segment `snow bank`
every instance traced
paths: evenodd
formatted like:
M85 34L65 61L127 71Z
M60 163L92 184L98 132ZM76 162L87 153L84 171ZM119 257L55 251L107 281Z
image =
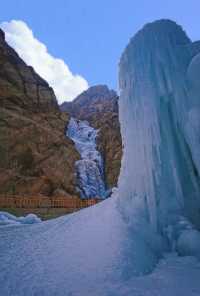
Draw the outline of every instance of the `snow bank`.
M156 268L159 255L160 243L156 236L152 238L152 245L150 245L139 232L133 232L121 216L117 208L115 198L110 198L95 206L82 210L77 213L48 221L31 225L27 227L23 226L10 228L0 227L0 279L1 295L8 296L40 295L47 296L66 296L70 295L77 296L130 296L134 295L147 296L157 295L162 296L177 296L200 295L200 287L199 280L200 264L193 258L188 257L178 258L176 254L164 256ZM156 267L152 274L142 275L151 271Z
M13 215L6 212L4 212L0 211L0 226L11 225L17 225L28 224L32 224L41 222L41 219L34 214L28 214L27 216L23 217L17 217Z

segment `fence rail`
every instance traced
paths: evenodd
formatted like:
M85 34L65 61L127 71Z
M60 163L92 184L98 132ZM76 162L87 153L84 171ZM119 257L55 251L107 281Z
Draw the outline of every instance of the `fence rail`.
M53 198L41 196L37 197L32 196L32 197L28 196L28 197L17 196L11 195L13 196L0 196L0 208L33 208L31 209L38 208L58 208L75 209L79 209L91 206L96 204L101 200L96 198L88 199L80 199L76 197L59 198L57 197Z

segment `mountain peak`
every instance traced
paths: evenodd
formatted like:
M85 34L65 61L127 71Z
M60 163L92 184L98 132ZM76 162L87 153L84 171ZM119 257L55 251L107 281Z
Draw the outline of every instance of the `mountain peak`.
M95 99L96 97L101 98L109 99L114 96L117 96L116 92L113 90L109 89L107 85L96 85L92 86L78 96L74 99L74 102L76 102L83 99L84 96L89 97L91 99Z
M87 90L82 93L71 102L66 102L62 103L60 107L62 111L66 111L68 112L73 116L82 119L86 119L93 113L111 112L116 111L117 105L118 96L116 92L114 90L110 90L107 85L96 85L91 87Z

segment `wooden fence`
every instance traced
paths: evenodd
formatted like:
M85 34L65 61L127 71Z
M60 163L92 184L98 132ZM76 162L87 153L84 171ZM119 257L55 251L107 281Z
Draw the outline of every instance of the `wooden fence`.
M24 196L17 196L11 195L13 196L0 196L0 208L32 208L30 209L39 208L64 208L74 210L83 208L91 206L96 204L101 200L96 198L90 199L82 199L75 197L58 198L58 197L53 198L41 196L34 197L34 196L22 197Z

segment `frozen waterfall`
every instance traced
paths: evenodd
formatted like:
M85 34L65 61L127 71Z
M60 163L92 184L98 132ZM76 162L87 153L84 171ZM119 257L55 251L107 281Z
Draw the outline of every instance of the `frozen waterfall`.
M103 161L102 157L100 153L97 149L96 140L97 134L97 130L90 126L88 122L75 119L76 118L71 118L69 123L67 132L67 136L72 139L75 144L76 148L80 154L82 160L76 161L76 169L77 189L81 196L81 198L96 198L94 197L105 198L106 196L106 192L104 180L104 172Z
M121 58L119 69L120 98L119 103L121 128L124 147L122 165L119 181L119 207L126 220L132 225L143 229L148 225L152 231L164 235L174 246L174 239L178 240L189 228L196 241L200 242L199 233L191 229L200 227L200 85L199 81L200 69L200 46L198 42L192 43L180 26L170 20L164 20L148 24L132 38Z

